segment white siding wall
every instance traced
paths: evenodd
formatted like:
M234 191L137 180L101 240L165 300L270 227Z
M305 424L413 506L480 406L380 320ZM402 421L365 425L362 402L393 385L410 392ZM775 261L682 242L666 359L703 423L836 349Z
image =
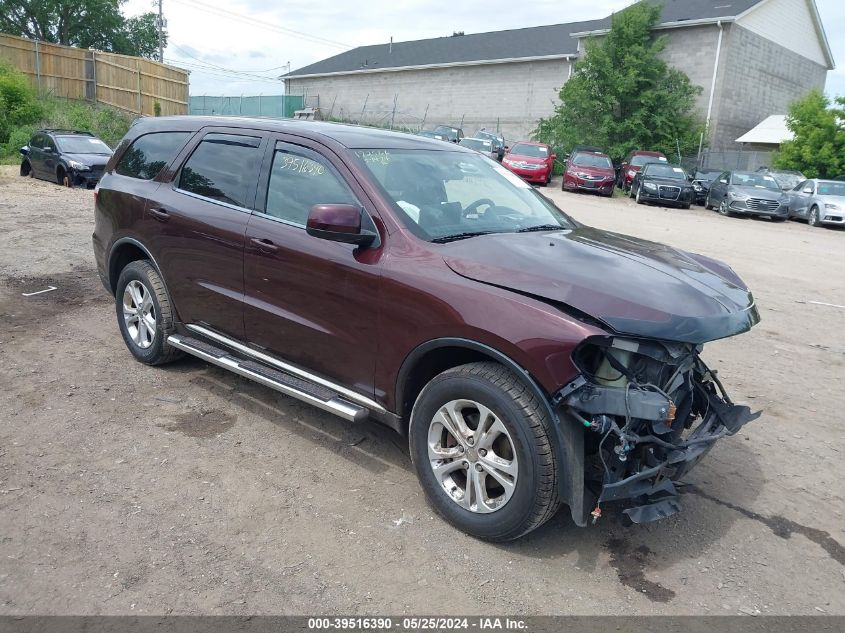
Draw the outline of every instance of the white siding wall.
M821 34L817 30L813 18L811 4L814 0L765 0L736 23L741 26L819 64L828 65L820 38Z

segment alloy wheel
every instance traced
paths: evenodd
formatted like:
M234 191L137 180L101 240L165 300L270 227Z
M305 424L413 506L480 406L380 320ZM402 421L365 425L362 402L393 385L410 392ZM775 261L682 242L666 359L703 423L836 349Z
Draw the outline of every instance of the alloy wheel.
M451 500L463 508L474 513L490 513L501 509L510 499L514 492L518 475L518 463L513 441L507 429L497 415L480 403L470 400L453 400L443 405L430 422L427 441L429 464L438 482Z
M123 316L127 331L134 344L143 349L149 348L152 344L156 334L157 327L155 309L151 293L140 281L132 280L125 286L122 303Z
M819 225L819 212L817 208L813 207L810 212L809 221L808 220L809 225L814 227Z

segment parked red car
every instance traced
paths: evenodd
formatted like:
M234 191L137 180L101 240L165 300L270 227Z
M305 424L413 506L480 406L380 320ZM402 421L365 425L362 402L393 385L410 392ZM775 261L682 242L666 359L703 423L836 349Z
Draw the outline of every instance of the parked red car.
M633 150L626 157L622 162L617 185L626 192L630 191L631 185L637 172L641 170L642 166L649 162L668 162L666 157L663 153L655 151Z
M615 178L615 173L612 162L608 155L599 152L586 151L574 153L569 159L564 174L562 190L582 190L595 192L608 197L612 196Z
M531 182L535 182L545 185L551 181L554 162L556 157L549 145L530 141L520 141L512 146L502 159L502 163L505 167L525 180Z

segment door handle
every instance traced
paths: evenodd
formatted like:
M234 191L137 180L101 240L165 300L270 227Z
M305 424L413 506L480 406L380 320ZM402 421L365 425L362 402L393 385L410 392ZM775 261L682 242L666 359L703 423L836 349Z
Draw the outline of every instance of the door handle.
M147 209L153 218L159 221L164 222L168 221L170 217L168 212L164 209L156 208Z
M279 247L270 240L261 238L252 238L250 242L257 246L258 249L264 252L275 252L279 250Z

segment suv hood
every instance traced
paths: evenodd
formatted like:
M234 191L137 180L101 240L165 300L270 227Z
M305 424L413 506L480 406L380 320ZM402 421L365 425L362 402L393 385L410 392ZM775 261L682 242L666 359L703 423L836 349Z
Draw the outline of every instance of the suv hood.
M745 332L760 320L751 293L730 267L716 260L631 237L582 226L574 229L540 233L486 235L442 245L445 263L457 274L470 279L546 300L577 316L587 315L600 321L616 333L697 344Z
M747 195L750 197L776 200L780 200L783 196L784 192L780 190L769 189L762 187L750 186L730 185L730 190Z
M615 172L612 168L606 167L580 166L571 163L567 169L567 171L573 174L579 172L591 175L592 176L614 176Z
M104 167L110 158L111 154L85 154L63 153L62 156L67 159L75 161L91 167Z
M692 185L687 179L674 178L663 176L649 175L645 175L641 178L643 182L648 182L663 185L679 187L688 187Z
M503 158L516 162L520 162L528 164L543 165L547 162L548 158L541 158L516 154L508 154Z

